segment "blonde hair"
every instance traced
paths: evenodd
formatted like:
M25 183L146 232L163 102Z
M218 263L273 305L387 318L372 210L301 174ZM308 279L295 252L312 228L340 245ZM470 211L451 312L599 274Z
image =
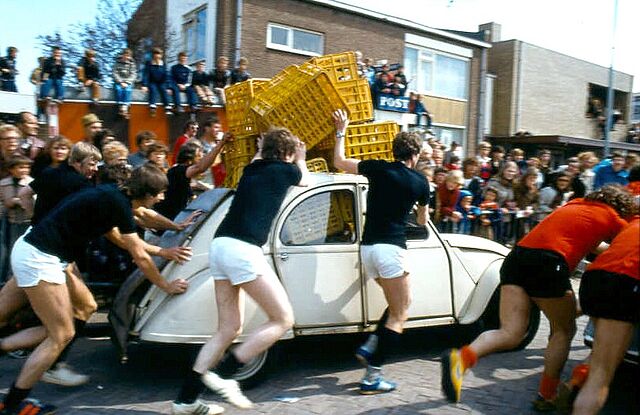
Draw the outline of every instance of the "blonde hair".
M118 161L119 158L127 157L129 153L127 147L119 141L114 141L105 145L102 152L103 154L105 164L109 165L113 164Z
M0 125L0 137L4 137L4 135L8 132L12 131L20 135L20 130L15 126L11 124L2 124L4 125Z
M453 170L448 172L446 177L445 178L445 182L454 182L458 184L459 186L463 186L464 185L464 181L463 172L460 170Z
M71 147L70 153L68 159L69 164L78 163L83 163L86 159L91 158L97 161L102 160L102 156L99 150L92 144L84 142L78 142Z

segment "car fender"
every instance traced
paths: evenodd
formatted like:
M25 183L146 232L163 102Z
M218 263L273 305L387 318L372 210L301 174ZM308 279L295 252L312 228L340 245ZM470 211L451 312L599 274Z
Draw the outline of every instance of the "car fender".
M503 261L503 257L490 263L482 274L477 283L475 288L463 307L458 317L459 324L470 324L475 322L481 317L490 301L493 294L499 285L500 281L499 271Z

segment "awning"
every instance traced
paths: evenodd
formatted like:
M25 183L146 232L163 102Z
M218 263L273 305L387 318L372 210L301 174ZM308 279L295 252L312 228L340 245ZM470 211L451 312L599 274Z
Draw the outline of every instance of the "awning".
M553 135L530 135L519 137L512 136L510 137L488 136L487 138L494 144L507 145L511 146L516 145L546 145L582 147L593 149L604 149L604 140L576 137ZM620 150L640 152L640 144L615 141L611 141L609 146L611 150Z

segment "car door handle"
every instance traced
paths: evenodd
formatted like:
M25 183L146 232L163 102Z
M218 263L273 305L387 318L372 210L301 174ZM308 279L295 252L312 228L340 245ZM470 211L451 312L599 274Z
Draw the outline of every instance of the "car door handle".
M287 253L282 253L278 254L279 259L283 261L287 261L289 258L289 254Z

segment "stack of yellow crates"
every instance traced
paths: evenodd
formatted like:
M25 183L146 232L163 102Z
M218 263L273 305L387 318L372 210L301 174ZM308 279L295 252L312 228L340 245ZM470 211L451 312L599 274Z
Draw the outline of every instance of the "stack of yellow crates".
M336 110L343 109L348 113L350 122L345 143L347 156L360 159L392 159L391 143L399 127L393 122L370 123L373 118L373 107L368 81L359 77L357 64L354 51L336 54L317 57L299 66L294 65L287 67L270 79L253 79L224 88L227 100L226 111L229 130L234 134L235 140L229 144L225 152L225 165L227 172L226 187L236 187L244 168L256 153L256 141L260 133L266 132L270 126L286 127L304 142L308 150L331 151L335 142L335 130L332 115ZM326 160L320 159L308 164L313 171L327 171Z

